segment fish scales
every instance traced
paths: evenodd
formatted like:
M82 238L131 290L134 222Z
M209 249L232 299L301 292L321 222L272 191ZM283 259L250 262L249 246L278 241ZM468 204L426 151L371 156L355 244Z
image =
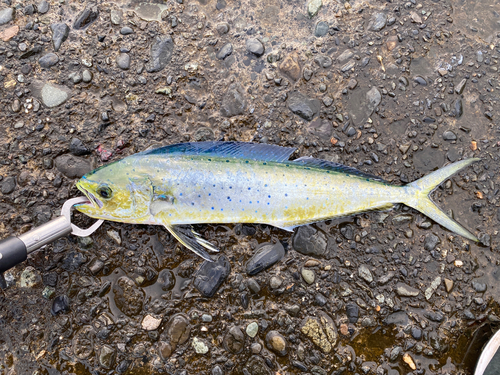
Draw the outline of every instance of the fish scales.
M446 228L474 241L478 241L474 235L439 209L429 197L430 193L443 182L478 159L468 159L455 162L405 186L396 186L358 170L343 165L309 157L287 160L295 149L269 145L233 142L198 142L172 145L136 154L102 167L82 177L76 186L88 197L89 202L77 206L78 210L94 218L130 223L162 225L185 246L207 260L212 260L206 250L217 251L215 247L193 230L191 224L210 223L263 223L290 230L297 226L376 209L387 209L400 202L418 210Z

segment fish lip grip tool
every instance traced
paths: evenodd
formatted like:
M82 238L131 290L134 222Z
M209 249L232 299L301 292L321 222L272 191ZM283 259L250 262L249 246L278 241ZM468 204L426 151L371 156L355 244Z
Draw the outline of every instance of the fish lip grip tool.
M71 208L77 204L88 202L87 197L78 197L67 200L63 205L60 216L44 224L18 236L12 236L0 241L0 279L3 279L1 275L3 272L26 260L28 254L56 240L69 234L81 237L88 236L97 230L103 222L103 220L96 221L92 226L87 229L83 229L71 223ZM0 286L4 283L0 280Z

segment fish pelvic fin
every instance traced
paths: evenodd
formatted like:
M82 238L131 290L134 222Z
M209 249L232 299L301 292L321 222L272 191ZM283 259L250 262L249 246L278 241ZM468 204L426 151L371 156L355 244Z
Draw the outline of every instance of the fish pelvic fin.
M164 224L165 228L183 245L190 250L202 258L210 262L214 261L205 249L216 252L220 251L216 247L206 240L202 238L200 234L195 231L194 230L191 225L172 225Z
M409 197L403 203L419 211L444 227L466 238L474 241L479 242L476 236L466 229L460 224L448 216L433 202L429 196L431 192L435 190L439 185L461 170L475 162L481 160L478 158L469 158L471 159L462 160L446 166L416 181L405 186Z

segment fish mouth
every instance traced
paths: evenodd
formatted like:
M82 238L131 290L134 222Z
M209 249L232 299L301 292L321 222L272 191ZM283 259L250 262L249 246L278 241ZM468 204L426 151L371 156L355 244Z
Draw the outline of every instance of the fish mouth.
M103 205L102 201L98 199L95 195L80 185L77 185L77 188L84 193L84 195L88 198L89 202L79 204L82 205L90 205L94 207L95 208L102 209Z

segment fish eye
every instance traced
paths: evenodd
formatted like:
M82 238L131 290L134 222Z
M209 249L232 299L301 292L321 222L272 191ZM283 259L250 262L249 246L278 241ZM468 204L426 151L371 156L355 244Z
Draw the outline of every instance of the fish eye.
M112 194L112 191L110 187L106 185L102 185L98 187L97 192L102 198L107 199L111 198Z

